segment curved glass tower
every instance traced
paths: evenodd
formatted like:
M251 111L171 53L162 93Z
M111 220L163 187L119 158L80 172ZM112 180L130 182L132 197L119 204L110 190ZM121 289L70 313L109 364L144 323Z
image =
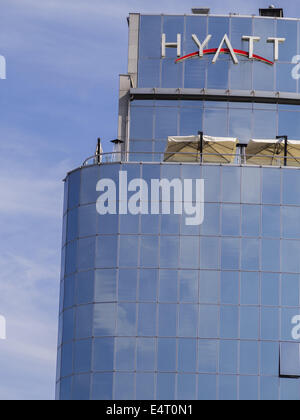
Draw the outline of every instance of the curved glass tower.
M132 14L129 20L129 73L120 77L119 137L123 142L122 150L108 159L104 156L73 171L66 177L58 354L57 399L112 399L215 400L300 399L300 163L297 140L300 145L300 46L299 42L300 20L268 17L194 15L178 16L152 16ZM220 142L230 140L238 144L232 153L220 152ZM158 195L154 195L154 186L161 181L169 186L169 196L162 187ZM170 157L170 138L182 146ZM198 217L191 218L191 210L199 208ZM209 143L211 147L209 154L205 148Z

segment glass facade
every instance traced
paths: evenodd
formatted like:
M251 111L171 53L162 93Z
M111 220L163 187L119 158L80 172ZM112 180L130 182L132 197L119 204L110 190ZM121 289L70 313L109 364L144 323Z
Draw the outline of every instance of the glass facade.
M90 165L71 172L66 179L65 190L57 381L57 399L172 400L300 400L299 343L300 339L300 169L296 168L212 164L164 163L163 158L168 136L195 135L201 129L209 136L237 137L242 144L253 138L273 138L282 134L300 140L300 105L280 102L257 103L250 97L242 102L233 100L229 94L227 101L188 100L179 96L176 100L159 97L129 101L129 162ZM298 81L292 78L293 57L299 53L298 20L201 16L139 16L138 87L229 89L298 92ZM201 226L187 226L185 214L108 214L102 217L97 213L96 202L99 196L96 186L100 179L110 179L119 185L119 171L127 171L128 181L142 179L150 183L152 179L205 179L205 218ZM241 57L235 66L228 55L221 56L216 65L211 64L211 56L175 64L176 49L166 48L166 58L161 59L161 37L164 32L169 42L175 42L177 34L181 32L183 55L197 50L190 34L196 33L203 41L207 34L213 35L208 48L217 47L226 32L235 48L248 49L248 44L241 41L241 35L256 35L261 37L260 43L255 43L255 53L272 60L274 45L265 42L271 36L286 37L286 44L279 49L279 60L273 67Z
M138 88L192 88L244 90L286 92L299 93L299 79L291 77L293 70L300 60L296 57L300 54L299 35L299 20L233 16L229 17L203 16L141 16L140 21L139 53L138 68ZM249 42L242 40L242 36L252 36L261 37L260 41L254 43L254 53L271 61L274 57L273 50L275 46L271 43L267 43L267 39L272 37L285 38L285 42L279 45L279 59L273 67L257 60L251 61L246 57L238 56L239 66L235 65L229 55L221 55L215 65L211 65L212 55L204 55L203 59L195 58L174 65L177 55L177 49L166 48L166 58L161 58L161 44L162 34L166 34L166 42L176 42L177 33L181 35L182 44L181 56L185 56L199 50L192 38L193 33L202 43L208 34L213 36L205 48L209 49L218 48L225 33L229 36L233 48L238 50L249 51Z

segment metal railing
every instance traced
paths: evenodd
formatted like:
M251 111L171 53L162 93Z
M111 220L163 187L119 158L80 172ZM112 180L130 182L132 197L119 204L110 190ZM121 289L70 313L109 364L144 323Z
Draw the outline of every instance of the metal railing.
M98 155L94 155L89 157L83 162L82 166L86 166L107 163L139 163L143 162L152 163L191 163L200 164L205 163L234 165L269 166L274 166L279 167L283 166L296 167L300 167L300 157L294 156L258 155L243 154L237 153L233 154L199 153L173 152L175 153L165 152L111 152L107 153L102 153ZM270 162L266 164L266 160L270 160Z

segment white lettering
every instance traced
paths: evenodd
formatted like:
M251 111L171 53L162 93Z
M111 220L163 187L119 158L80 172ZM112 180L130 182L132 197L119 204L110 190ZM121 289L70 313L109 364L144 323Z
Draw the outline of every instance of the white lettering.
M293 317L292 322L293 326L294 324L295 326L292 330L292 338L295 340L300 340L300 315L296 315L298 316Z
M299 80L300 78L300 55L295 55L292 59L292 63L295 64L297 64L293 67L292 72L292 78L295 80Z
M212 35L208 35L202 44L201 43L198 38L194 33L192 36L192 38L198 47L199 49L199 57L203 57L204 53L203 54L204 47L206 47L212 37Z
M146 215L148 214L148 186L145 180L141 179L135 179L130 182L128 188L129 192L136 192L129 200L128 206L129 208L129 213L133 215L143 214Z
M162 47L161 45L162 51L162 58L165 58L166 56L166 48L177 48L177 56L180 57L181 55L181 34L177 34L177 42L166 42L166 34L163 34L162 37Z
M6 60L4 56L0 55L0 79L1 79L5 80L6 78Z
M128 193L127 184L128 186L127 172L125 171L120 171L119 174L119 214L124 215L128 214Z
M7 336L6 338L6 320L4 316L0 315L0 340L6 340Z
M254 50L254 42L259 42L261 38L260 37L252 36L244 36L243 35L242 40L250 42L249 43L249 59L253 58Z
M117 202L119 197L119 214L125 214L137 215L142 214L146 215L149 214L149 206L151 214L155 215L162 214L171 214L182 215L184 209L186 225L193 226L202 224L204 220L204 179L184 179L184 181L176 178L172 180L164 179L152 179L150 187L146 180L139 178L131 180L128 186L128 176L126 171L119 171L119 190L117 194L116 182L110 179L103 179L98 182L95 189L101 193L96 202L96 207L97 211L100 215L117 214ZM128 193L134 192L131 196L128 202ZM196 186L195 192L193 188L194 181ZM149 198L149 190L150 192L150 201Z
M97 200L96 205L97 212L101 215L111 214L115 214L117 213L116 208L116 187L114 182L110 179L103 179L98 182L96 187L96 191L103 192Z
M191 217L186 217L186 226L194 226L201 225L204 220L204 179L196 179L196 202L194 207L193 202L193 180L189 179L184 179L184 209L186 214Z
M234 64L238 64L239 63L236 55L231 44L227 34L225 34L222 40L214 57L212 63L215 64L220 54L222 47L224 43L226 44L228 48Z
M167 179L157 180L151 180L151 214L159 214L160 196L160 191L163 193L161 198L162 204L162 214L171 214L171 188L174 192L174 214L182 214L182 183L180 179L175 179L171 181Z
M268 43L274 43L274 61L278 61L279 57L279 43L284 43L286 39L284 38L269 37L267 40Z

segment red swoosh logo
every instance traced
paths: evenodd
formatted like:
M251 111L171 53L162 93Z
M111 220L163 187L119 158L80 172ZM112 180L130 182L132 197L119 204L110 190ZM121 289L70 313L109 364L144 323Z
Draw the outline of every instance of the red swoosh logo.
M176 63L181 62L187 59L194 57L199 56L199 51L192 53L180 58L176 60ZM274 65L274 62L273 62L262 57L257 55L253 54L253 58L256 60L261 61L265 63L270 65ZM234 49L234 52L238 55L244 56L245 57L249 57L249 53L245 51L241 50ZM214 54L219 50L216 48L214 49L208 49L203 51L203 54ZM230 53L230 49L221 49L220 53Z

